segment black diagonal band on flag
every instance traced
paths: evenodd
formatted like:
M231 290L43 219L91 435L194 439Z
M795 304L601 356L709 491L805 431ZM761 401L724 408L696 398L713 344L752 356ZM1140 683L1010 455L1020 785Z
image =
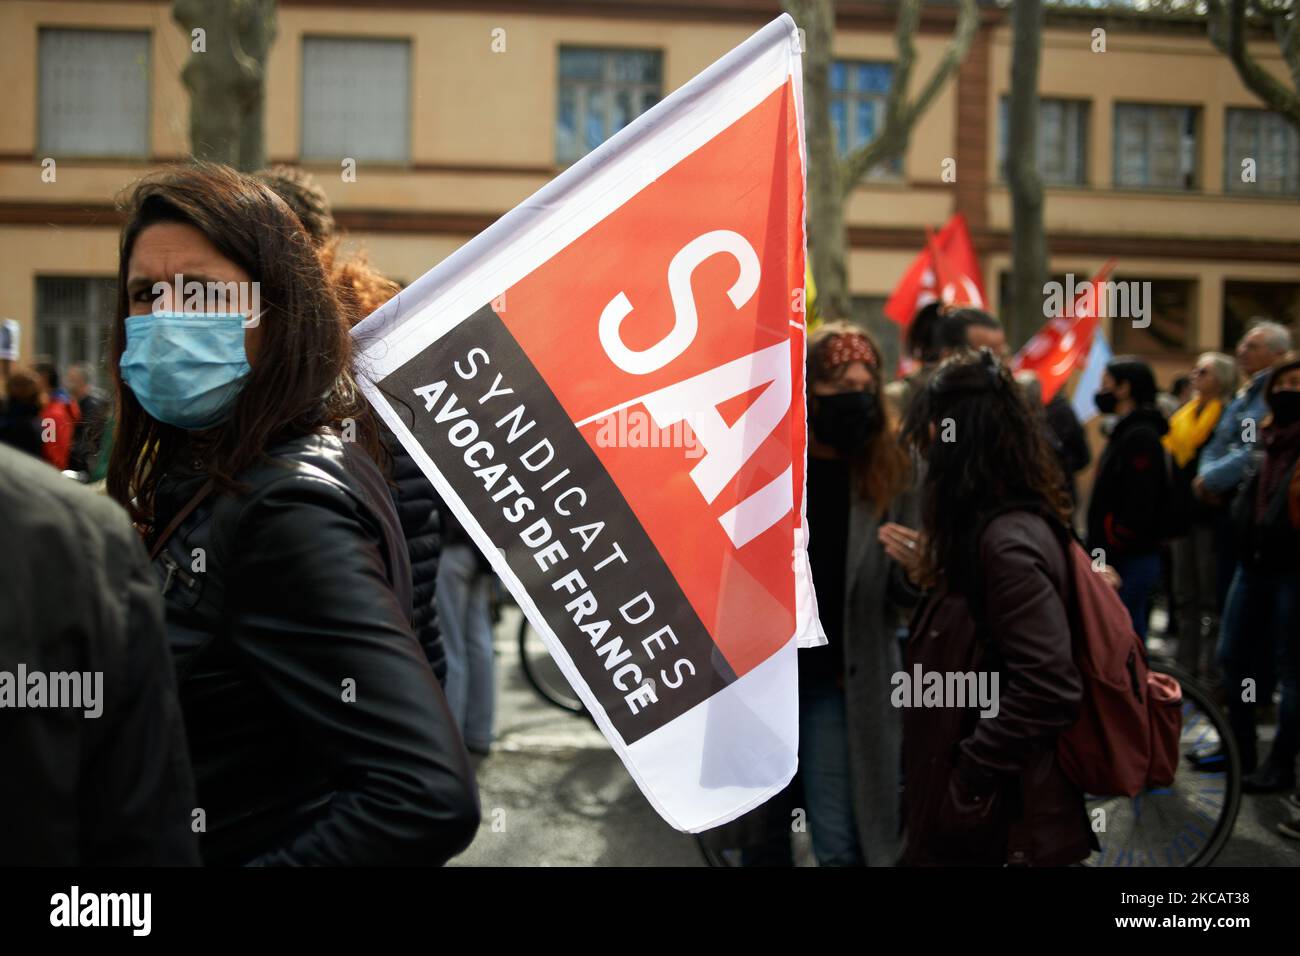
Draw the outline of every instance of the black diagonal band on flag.
M492 309L486 305L377 384L380 390L492 541L546 619L625 742L632 743L690 709L735 680L735 676L618 487L513 336ZM555 450L550 463L531 471L521 459L544 438ZM568 554L559 560L545 549L558 540ZM605 524L584 552L581 547L598 521ZM543 448L528 459L534 466L546 456ZM574 570L582 577L558 586ZM520 534L533 527L530 545ZM513 393L488 397L488 393L507 389ZM479 442L491 444L491 458Z

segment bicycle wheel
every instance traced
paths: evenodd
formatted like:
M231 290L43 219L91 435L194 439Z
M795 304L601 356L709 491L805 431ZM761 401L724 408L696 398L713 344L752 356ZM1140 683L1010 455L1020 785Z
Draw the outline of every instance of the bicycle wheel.
M517 637L521 664L525 677L542 698L553 705L569 712L579 714L585 713L585 708L580 699L547 649L541 638L531 627L526 616L521 616Z
M1231 835L1242 795L1240 759L1226 717L1200 685L1175 667L1152 662L1152 669L1172 675L1181 682L1183 693L1183 718L1178 771L1170 787L1148 789L1132 798L1122 797L1088 799L1087 809L1102 848L1084 862L1089 866L1200 867L1211 865ZM1210 752L1222 746L1224 757L1219 770L1209 772L1196 769L1180 757L1186 752Z

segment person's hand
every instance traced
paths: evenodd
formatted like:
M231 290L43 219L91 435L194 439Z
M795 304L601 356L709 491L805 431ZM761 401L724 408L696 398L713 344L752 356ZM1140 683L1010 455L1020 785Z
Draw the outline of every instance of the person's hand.
M1100 573L1111 587L1118 591L1122 584L1122 579L1116 570L1111 565L1104 565Z
M918 581L923 547L923 539L919 532L897 523L890 522L882 525L878 531L878 538L890 558L898 562L903 568L909 580L915 584Z

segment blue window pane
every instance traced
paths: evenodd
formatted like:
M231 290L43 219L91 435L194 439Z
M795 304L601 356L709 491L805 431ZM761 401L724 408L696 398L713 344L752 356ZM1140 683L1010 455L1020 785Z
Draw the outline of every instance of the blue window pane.
M631 122L635 115L633 108L631 91L624 89L614 90L613 107L611 115L611 133L620 130Z
M576 95L572 86L561 85L557 124L557 150L561 159L576 158L580 153L578 142L578 127Z
M613 55L613 79L617 82L639 83L648 82L658 82L659 66L659 54L644 52L623 52Z
M871 101L859 100L856 105L856 127L853 148L856 148L872 140L877 135L876 112L875 104Z
M576 48L562 48L560 52L560 76L564 79L602 80L603 55L601 51Z
M643 94L641 108L641 112L645 112L658 103L659 99L658 94L651 92L647 92Z
M833 98L830 104L830 115L835 137L837 152L842 155L848 152L848 121L847 104L843 98Z
M875 64L868 63L857 65L857 92L887 93L890 87L892 75L892 64Z
M606 137L605 125L606 99L604 90L599 88L590 88L587 92L584 138L584 146L587 151L594 149L602 143Z
M847 91L848 72L846 64L842 62L836 61L831 64L830 71L830 89L835 92L843 92Z

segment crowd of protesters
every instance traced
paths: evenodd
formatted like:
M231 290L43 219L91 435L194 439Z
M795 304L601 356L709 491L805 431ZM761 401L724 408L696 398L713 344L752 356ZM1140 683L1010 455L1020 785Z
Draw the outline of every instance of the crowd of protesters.
M126 206L104 391L89 368L10 367L0 428L0 522L15 531L28 560L5 570L6 623L0 665L103 673L118 707L103 723L26 714L0 784L0 812L29 821L0 851L3 863L441 864L470 843L481 814L470 755L492 748L495 699L488 565L404 448L371 411L355 380L351 327L399 291L339 236L324 193L297 170L278 168L253 176L202 163L154 174L134 186ZM1061 394L1044 404L1036 378L1011 373L1002 324L978 309L926 307L909 326L906 347L918 370L892 382L873 337L851 323L827 322L810 337L807 354L809 556L828 644L799 655L800 774L790 790L731 826L749 865L790 863L790 807L803 806L821 865L1074 864L1097 848L1080 792L1056 759L1055 740L1077 719L1084 687L1074 659L1068 545L1078 530L1145 641L1154 597L1165 587L1177 661L1192 678L1220 684L1252 793L1294 791L1300 724L1300 362L1284 325L1260 320L1242 337L1235 356L1202 354L1176 396L1159 394L1151 367L1132 356L1111 360L1095 398L1106 436L1083 514L1076 479L1093 461L1084 429ZM915 667L938 672L998 671L1002 689L996 717L957 707L901 709L890 700L894 674ZM261 312L159 310L153 289L179 274L260 286ZM1266 759L1257 758L1257 713L1280 691L1276 735ZM1193 766L1212 770L1223 752L1193 752ZM77 486L59 471L102 485L107 497ZM1279 829L1300 839L1300 817Z

